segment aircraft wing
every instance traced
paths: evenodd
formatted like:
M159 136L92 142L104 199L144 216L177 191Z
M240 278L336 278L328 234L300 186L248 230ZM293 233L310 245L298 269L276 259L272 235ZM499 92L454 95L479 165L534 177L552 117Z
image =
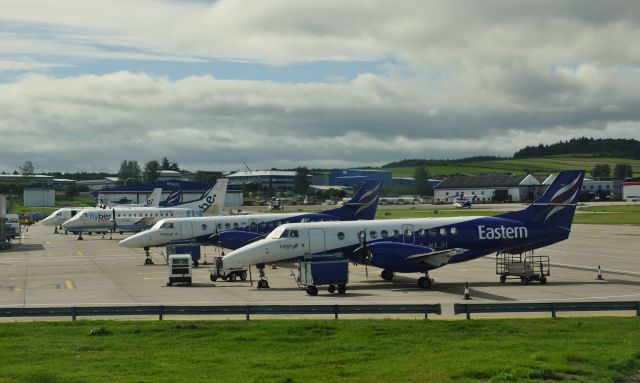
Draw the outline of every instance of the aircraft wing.
M449 259L455 255L460 254L466 251L468 249L456 248L450 249L435 251L412 255L405 258L405 262L416 263L426 263L431 265L435 267L439 267L443 265L448 263Z
M136 227L137 226L141 226L150 227L154 225L156 221L155 221L154 217L145 217L135 222Z

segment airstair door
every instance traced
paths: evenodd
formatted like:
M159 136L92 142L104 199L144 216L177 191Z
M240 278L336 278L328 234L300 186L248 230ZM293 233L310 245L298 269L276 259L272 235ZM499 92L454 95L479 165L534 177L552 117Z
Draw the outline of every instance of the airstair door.
M193 236L193 232L192 223L190 222L179 222L180 226L181 238L192 238Z
M313 228L308 230L309 238L309 243L308 254L315 254L324 253L326 249L325 234L324 229L315 229Z
M409 244L413 244L415 241L415 235L413 225L402 225L402 230L403 242Z

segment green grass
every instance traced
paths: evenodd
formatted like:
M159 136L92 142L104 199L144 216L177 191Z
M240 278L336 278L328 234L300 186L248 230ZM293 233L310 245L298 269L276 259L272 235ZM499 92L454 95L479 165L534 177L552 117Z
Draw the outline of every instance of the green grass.
M349 320L237 321L133 321L113 322L105 321L5 323L0 325L0 382L333 382L531 382L554 381L601 382L636 381L640 367L640 321L636 318L595 317L591 318L530 319L455 321L393 320ZM90 331L105 328L92 337Z
M608 163L613 171L616 164L631 164L635 174L640 174L640 160L619 158L584 156L585 155L563 155L561 156L555 156L536 158L462 162L450 165L431 165L426 167L430 174L438 176L443 176L456 173L473 174L502 173L523 174L532 172L539 173L557 172L561 170L580 169L584 169L589 172L596 164L601 164ZM398 168L386 168L382 170L392 171L394 177L413 177L414 173L414 167L402 167Z
M493 216L506 212L503 211L494 211L471 209L451 209L417 210L384 210L378 209L376 215L375 219L386 219L409 218L445 217L468 216Z

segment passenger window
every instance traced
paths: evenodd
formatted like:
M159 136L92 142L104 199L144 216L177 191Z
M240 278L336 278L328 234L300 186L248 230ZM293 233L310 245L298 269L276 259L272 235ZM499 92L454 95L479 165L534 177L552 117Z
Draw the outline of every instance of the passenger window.
M226 223L225 226L226 229L230 229L231 226L230 223Z
M218 229L222 229L222 224L220 223L218 223L217 226Z
M410 236L414 233L413 232L410 228L406 228L404 232L405 236Z
M381 233L381 237L383 238L387 238L388 236L388 231L386 230L382 230Z
M400 232L398 230L394 229L393 232L393 236L397 238L399 238L400 234Z
M340 240L344 240L345 236L346 235L342 232L338 232L337 234L337 238Z
M259 224L261 228L265 228L267 226L265 222L260 222L260 224Z
M233 224L234 229L236 229L240 226L239 225L237 222Z
M422 228L418 230L418 234L423 237L426 235L426 230Z
M450 230L451 234L453 235L457 235L458 233L458 229L456 227L452 227Z
M443 227L444 228L440 228L440 235L442 236L446 236L447 234L447 229Z
M246 222L242 222L241 225L242 228L246 228L247 227L247 223Z
M201 227L203 231L206 231L207 230L207 226L206 224L202 224Z
M371 230L369 234L371 239L376 239L377 237L377 232L375 230Z
M435 228L430 228L429 231L429 235L432 236L436 236L437 232Z

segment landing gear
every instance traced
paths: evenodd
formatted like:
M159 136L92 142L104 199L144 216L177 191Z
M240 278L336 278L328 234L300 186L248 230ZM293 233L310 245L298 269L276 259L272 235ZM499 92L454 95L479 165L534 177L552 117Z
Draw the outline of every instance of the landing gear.
M332 294L336 291L336 286L334 285L329 285L328 290L329 293Z
M79 233L77 240L83 240L82 233Z
M210 274L210 279L213 283L214 282L217 280L217 276L213 274Z
M394 276L394 272L393 272L390 270L384 269L381 273L381 277L385 280L390 281L392 280Z
M269 288L269 285L267 280L266 279L264 269L264 265L262 265L262 267L257 266L258 268L260 280L258 282L257 287L260 289L265 288ZM246 277L246 272L245 274L245 279Z
M425 272L425 276L424 277L420 277L417 282L419 288L424 289L430 288L432 285L432 281L428 274L428 272Z
M145 255L146 257L145 261L145 265L150 265L154 264L153 260L150 258L149 247L144 247Z

